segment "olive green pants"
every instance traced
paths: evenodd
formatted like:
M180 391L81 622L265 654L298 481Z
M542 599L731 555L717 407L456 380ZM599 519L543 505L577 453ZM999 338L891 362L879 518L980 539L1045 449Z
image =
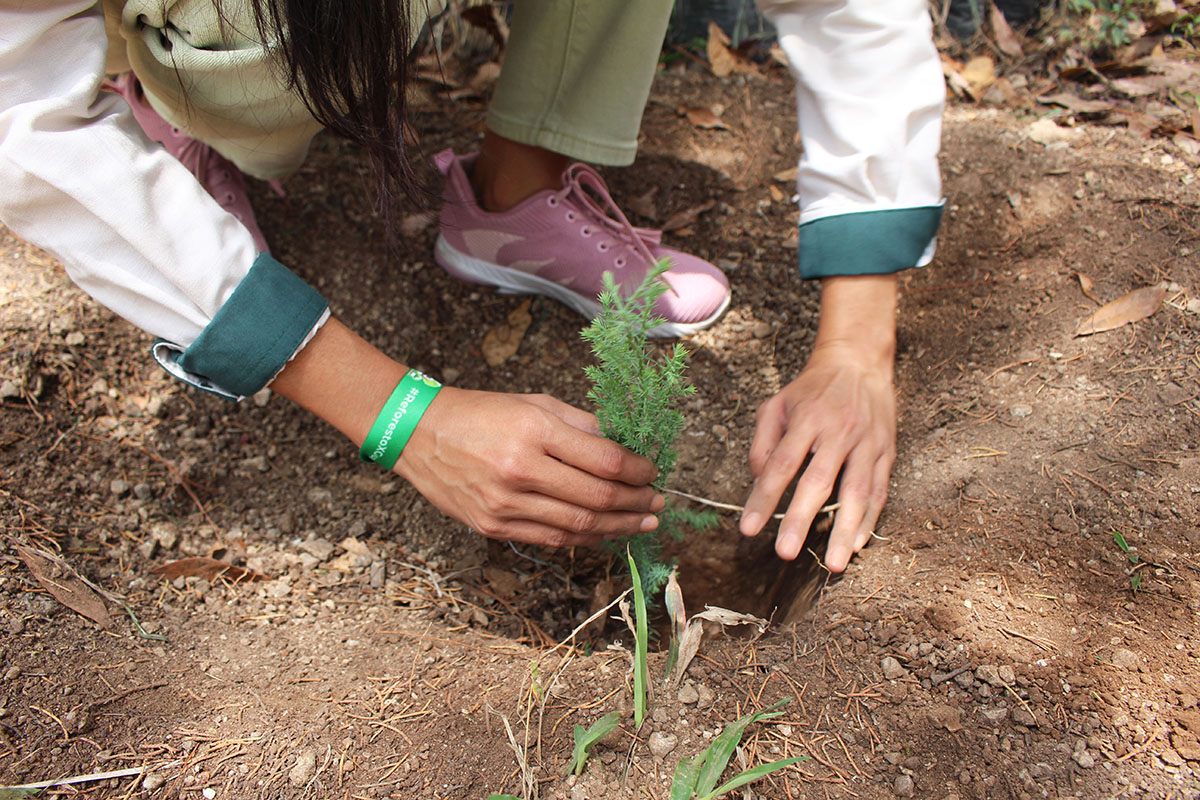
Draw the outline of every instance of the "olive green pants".
M321 129L280 73L271 49L258 41L249 1L235 0L104 0L110 42L108 68L111 73L134 71L150 103L165 120L211 146L249 174L268 179L286 176L302 163L312 138ZM488 112L487 127L502 136L589 162L619 166L633 162L642 115L673 3L669 0L516 0L504 65ZM440 12L446 0L412 0L414 30L421 30L427 14Z

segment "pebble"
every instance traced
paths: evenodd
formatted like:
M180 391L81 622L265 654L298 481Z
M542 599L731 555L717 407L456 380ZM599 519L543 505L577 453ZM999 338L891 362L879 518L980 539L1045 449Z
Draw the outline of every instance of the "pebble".
M133 491L138 500L147 501L152 498L152 490L149 484L142 482L133 486Z
M905 676L907 672L894 657L888 656L881 660L881 666L885 679L890 680L896 680Z
M985 709L981 712L983 717L987 720L989 724L996 726L1005 720L1008 716L1008 709L1003 707Z
M1073 754L1073 758L1078 765L1084 769L1090 769L1094 767L1096 762L1094 757L1088 750L1082 750Z
M705 685L701 684L697 686L698 697L697 706L698 709L705 709L711 707L715 702L715 692Z
M0 386L0 401L19 398L21 397L21 386L15 380L5 380Z
M1015 418L1020 419L1024 419L1032 415L1033 411L1032 405L1024 404L1015 404L1009 408L1010 414Z
M335 549L335 545L323 538L315 538L304 541L300 546L300 549L322 562L329 560Z
M652 754L658 758L662 758L669 754L675 747L678 741L677 735L667 733L660 731L655 731L649 738L648 747Z
M165 781L165 776L161 774L149 774L142 780L142 788L149 791L152 791L162 786Z
M772 330L770 323L763 321L758 321L753 326L752 331L754 338L759 339L765 338L771 334Z
M1053 775L1053 768L1047 762L1039 762L1032 765L1029 769L1030 776L1035 780L1045 780L1049 778Z
M979 680L988 684L994 687L999 687L1001 684L998 671L995 665L980 665L975 672L975 677Z
M113 479L110 484L110 492L114 495L119 497L128 493L131 487L129 483L122 479Z
M1034 727L1037 725L1036 720L1032 713L1022 705L1013 710L1012 717L1014 723L1028 727Z
M1001 681L1010 685L1014 684L1016 680L1015 671L1011 665L1003 665L998 668L998 674Z
M272 394L270 388L264 388L254 394L252 398L256 407L265 407L269 402Z
M169 550L175 547L179 538L178 528L173 523L167 522L159 522L152 525L150 530L150 534L164 550Z
M210 787L205 787L201 793L205 800L215 800L216 794L216 790Z
M914 796L915 790L915 783L912 777L905 774L901 774L895 779L894 786L894 792L899 797L910 797Z
M316 752L310 749L302 751L297 757L297 762L292 768L289 773L289 780L294 787L301 787L308 783L315 773L316 765Z
M10 682L15 680L21 676L21 671L20 667L16 665L11 665L4 675L5 682Z
M680 702L686 704L694 704L698 702L699 698L699 693L694 684L689 683L682 686L678 692L677 697Z
M326 505L332 502L332 492L327 489L319 487L315 487L308 490L306 497L310 504L317 505Z
M1112 657L1112 663L1119 668L1128 669L1135 669L1138 664L1138 658L1136 654L1125 648L1118 648L1114 650Z

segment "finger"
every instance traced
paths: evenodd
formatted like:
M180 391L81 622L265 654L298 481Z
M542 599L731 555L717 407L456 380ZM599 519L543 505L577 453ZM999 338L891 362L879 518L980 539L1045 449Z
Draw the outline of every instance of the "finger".
M659 525L655 515L644 512L613 511L609 512L596 511L540 494L528 493L519 498L522 518L573 534L580 534L602 539L633 535L654 530Z
M634 486L644 486L654 480L657 474L654 464L648 459L638 455L618 444L602 437L586 433L569 425L563 424L553 428L546 441L546 452L561 461L605 480L622 482Z
M800 469L808 455L814 440L813 435L802 427L789 432L773 451L755 482L738 527L744 536L753 536L759 533L777 507L781 497Z
M761 475L769 457L784 435L786 428L786 417L782 412L778 403L769 400L761 405L756 416L756 427L749 454L749 461L753 475L757 478Z
M854 552L857 553L861 551L868 543L874 534L872 530L867 529L860 532L856 540Z
M785 560L793 560L800 552L816 514L830 497L838 472L844 462L846 451L843 447L827 446L815 453L799 482L789 508L781 522L776 542L776 553Z
M588 546L595 546L610 537L580 534L560 529L532 520L512 520L487 530L474 529L486 537L503 541L511 541L547 547Z
M600 435L600 429L596 416L546 394L523 395L522 398L528 402L553 414L560 419L578 430L595 435Z
M851 452L845 463L838 499L840 506L836 513L825 558L826 567L832 572L842 572L856 549L855 545L862 528L863 517L866 512L872 487L875 459L858 455L859 450Z
M890 453L879 458L874 466L874 475L867 505L860 528L859 537L863 542L856 547L856 552L866 545L876 528L879 517L886 503L891 470L894 458Z
M546 459L549 465L528 483L527 489L585 509L604 512L613 511L639 512L643 514L661 511L665 506L665 498L650 486L633 486L617 481L604 480L586 471L553 459Z

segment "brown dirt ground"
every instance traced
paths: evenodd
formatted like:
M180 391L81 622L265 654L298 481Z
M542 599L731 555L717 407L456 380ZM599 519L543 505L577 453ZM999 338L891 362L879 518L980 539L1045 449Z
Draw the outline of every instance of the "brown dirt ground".
M504 727L509 723L543 798L664 798L673 768L740 713L794 695L786 716L754 728L743 751L748 764L792 754L811 759L754 786L752 796L774 798L1196 797L1200 792L1200 530L1200 319L1176 290L1150 319L1107 333L1074 339L1075 324L1094 309L1073 272L1089 276L1103 301L1164 279L1200 291L1195 161L1166 140L1081 124L1064 143L1034 142L1029 111L955 105L947 115L944 160L948 211L935 264L903 275L898 358L900 450L880 537L835 581L812 566L776 563L767 541L742 541L732 519L674 548L690 608L709 603L770 615L775 622L760 639L718 635L706 641L681 693L659 691L645 728L629 722L597 749L582 780L564 780L573 726L630 704L626 655L605 647L623 635L614 621L576 650L547 648L620 590L620 571L604 552L515 552L448 521L406 486L363 465L338 434L276 397L234 405L175 386L147 358L148 339L83 296L48 257L0 229L1 370L24 394L0 406L0 674L0 784L138 767L148 773L55 791L97 798L481 798L494 791L520 792L522 778ZM643 197L641 222L655 222L711 199L716 206L668 239L722 264L734 282L734 304L720 325L688 342L697 397L690 403L678 488L738 504L748 491L746 456L756 406L800 369L812 342L817 290L794 277L794 209L771 176L795 163L791 94L786 76L718 81L694 67L660 75L646 118L642 154L633 169L608 171L618 198ZM454 282L432 263L433 228L415 215L401 256L389 253L370 210L367 167L351 147L323 138L282 199L256 189L255 202L279 256L322 290L347 322L390 353L462 387L545 392L586 405L579 318L541 299L517 356L494 370L482 361L480 340L522 301ZM60 605L39 584L15 549L22 544L60 551L72 568L123 600L155 639L140 635L115 602L107 631ZM471 147L482 127L481 103L424 105L415 120L427 150ZM266 573L263 584L157 577L151 568L187 555L213 555ZM698 130L674 110L682 103L718 105L729 130ZM664 758L646 747L652 731L676 737ZM1113 542L1116 530L1136 549L1137 570ZM546 703L529 700L533 663Z

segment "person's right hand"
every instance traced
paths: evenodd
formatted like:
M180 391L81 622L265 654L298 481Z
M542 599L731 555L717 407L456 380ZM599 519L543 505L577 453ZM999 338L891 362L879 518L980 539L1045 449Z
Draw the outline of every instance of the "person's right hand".
M546 395L518 395L443 388L425 413L393 469L439 509L488 537L549 546L590 545L602 540L654 530L658 523L654 514L665 506L664 498L648 485L656 476L652 462L599 435L594 416Z

